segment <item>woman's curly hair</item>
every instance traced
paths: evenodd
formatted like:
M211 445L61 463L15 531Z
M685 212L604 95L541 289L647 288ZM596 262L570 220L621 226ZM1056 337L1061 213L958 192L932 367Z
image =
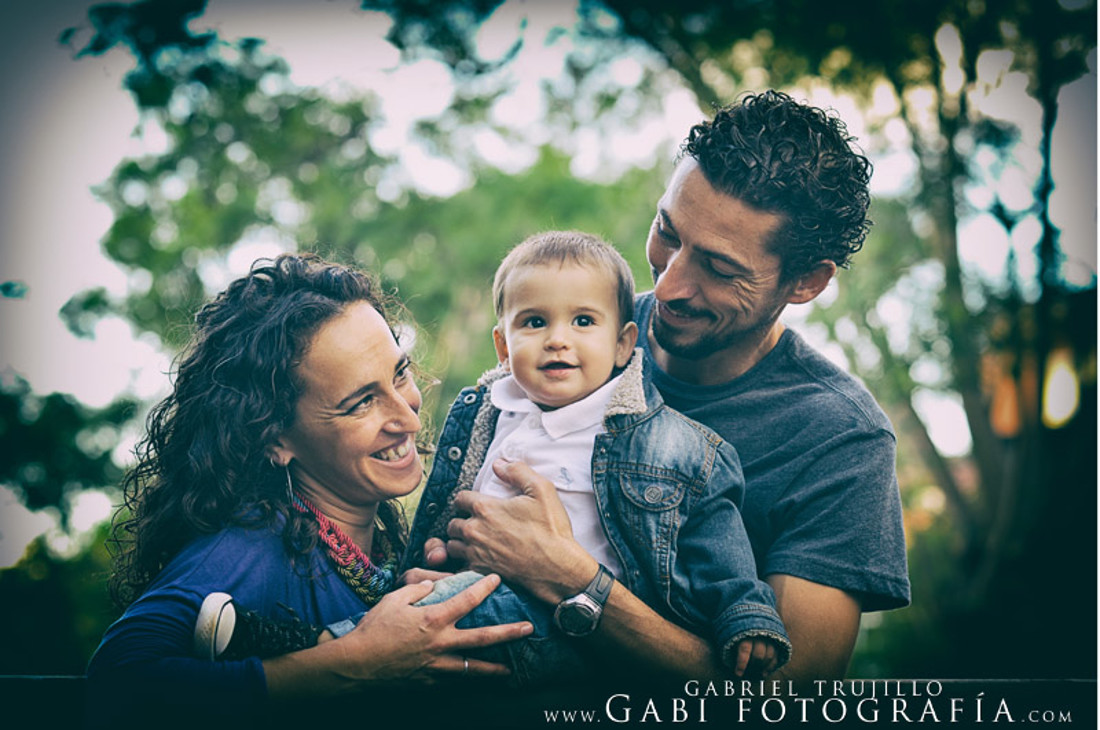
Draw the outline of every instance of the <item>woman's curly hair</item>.
M287 521L282 537L291 556L306 554L316 546L318 526L312 517L290 507L285 470L270 463L266 448L293 422L300 386L294 370L317 330L353 302L367 301L388 321L387 301L369 275L309 255L287 255L257 261L246 276L236 280L197 313L191 342L178 358L173 392L149 412L146 435L136 448L137 462L123 480L124 503L116 513L109 543L115 559L109 588L115 601L122 607L133 601L190 539L232 525L271 525L280 513ZM403 514L395 502L379 506L379 518L401 552L406 531Z
M854 150L844 122L818 108L798 103L785 93L770 90L763 93L746 95L736 103L718 110L713 120L693 126L682 148L683 153L697 160L706 179L715 189L766 211L781 214L785 220L773 239L774 252L783 260L783 279L789 282L811 271L822 260L833 260L839 268L848 266L850 256L861 249L871 223L866 217L870 201L868 185L873 167L868 159Z

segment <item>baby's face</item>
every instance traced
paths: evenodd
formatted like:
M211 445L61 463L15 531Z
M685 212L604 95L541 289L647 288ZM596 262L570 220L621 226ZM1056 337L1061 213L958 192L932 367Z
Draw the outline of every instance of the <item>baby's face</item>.
M567 263L522 267L511 273L506 284L502 317L493 335L500 361L508 366L515 379L533 402L548 408L558 408L582 399L607 383L615 366L622 367L629 361L636 339L636 328L632 325L620 326L615 283L609 275L597 267Z

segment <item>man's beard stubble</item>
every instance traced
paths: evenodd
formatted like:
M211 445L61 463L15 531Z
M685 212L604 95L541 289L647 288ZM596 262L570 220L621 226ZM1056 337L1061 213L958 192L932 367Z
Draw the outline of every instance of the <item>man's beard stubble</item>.
M770 316L746 329L733 329L719 333L706 332L696 340L687 342L678 342L675 337L675 331L664 323L655 308L651 316L651 327L655 341L666 353L680 359L691 361L703 360L718 352L729 349L737 349L741 344L760 339L763 333L768 332L778 319L782 308L780 307ZM715 318L710 313L692 308L679 301L674 301L664 306L678 311L697 316L706 316L713 322Z

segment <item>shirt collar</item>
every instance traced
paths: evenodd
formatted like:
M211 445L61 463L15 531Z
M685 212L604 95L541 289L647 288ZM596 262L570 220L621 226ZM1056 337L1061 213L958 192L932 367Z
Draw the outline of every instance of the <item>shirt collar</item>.
M543 427L552 438L556 439L570 433L601 424L609 403L621 376L617 376L585 398L569 405L550 411L544 411L536 404L529 399L511 374L492 384L490 396L493 405L503 411L533 413L539 415Z

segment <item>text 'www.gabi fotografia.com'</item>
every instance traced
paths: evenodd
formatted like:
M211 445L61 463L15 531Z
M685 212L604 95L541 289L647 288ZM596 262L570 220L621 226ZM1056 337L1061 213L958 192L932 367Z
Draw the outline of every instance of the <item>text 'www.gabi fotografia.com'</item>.
M1052 684L918 680L821 680L797 687L792 682L729 680L719 682L689 679L678 692L662 697L653 693L611 692L601 706L581 709L543 709L543 721L548 724L614 723L619 724L689 723L765 725L827 724L834 726L946 723L954 726L991 723L1076 724L1085 718L1076 713L1085 694L1095 697L1095 684L1067 689L1063 684Z

